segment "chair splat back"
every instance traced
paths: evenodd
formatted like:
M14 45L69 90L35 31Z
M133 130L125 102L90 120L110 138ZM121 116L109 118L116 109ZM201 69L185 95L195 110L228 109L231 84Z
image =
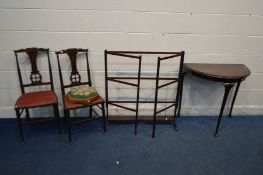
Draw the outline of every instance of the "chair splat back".
M30 78L32 84L37 84L42 83L42 77L38 69L37 65L37 61L38 49L36 48L28 48L30 49L26 49L26 52L29 57L29 59L31 63L31 71L32 69L31 73Z
M83 85L88 84L86 85L92 86L90 75L89 63L88 56L88 49L75 48L71 48L69 49L58 51L56 52L58 63L59 72L61 85L62 93L65 94L65 88L69 88L74 86ZM66 85L64 85L63 77L60 62L60 54L67 54L67 55L69 58L71 67L70 78L70 84ZM82 82L82 79L80 74L78 70L77 64L77 60L79 53L85 53L87 70L87 75L88 81L86 82Z
M22 93L26 93L25 92L24 88L27 87L32 86L47 85L51 85L51 89L54 90L53 84L53 80L51 67L49 55L49 49L32 47L32 48L21 49L17 50L14 51L16 57L16 61L18 72L20 84L22 92ZM18 53L26 53L28 57L29 61L30 59L31 69L30 77L31 83L29 84L24 84L23 81L19 64L18 57ZM42 80L42 76L38 68L37 63L37 59L40 52L46 53L46 54L48 61L48 66L49 70L50 80L49 82L43 82Z
M81 82L81 75L80 75L78 70L77 67L77 60L78 50L76 49L69 49L65 52L69 57L70 61L72 70L71 72L70 79L72 85L76 84L80 84Z

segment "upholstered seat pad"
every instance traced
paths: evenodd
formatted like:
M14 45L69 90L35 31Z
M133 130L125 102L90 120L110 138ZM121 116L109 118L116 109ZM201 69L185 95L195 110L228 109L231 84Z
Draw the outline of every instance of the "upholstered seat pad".
M53 91L49 90L47 91L42 91L26 93L19 97L16 103L15 108L19 109L26 108L31 108L45 106L50 105L57 104L57 99L56 95Z
M67 96L68 95L64 95L64 104L66 109L70 109L79 108L90 106L104 103L104 99L100 97L95 100L94 100L87 104L84 104L71 102Z

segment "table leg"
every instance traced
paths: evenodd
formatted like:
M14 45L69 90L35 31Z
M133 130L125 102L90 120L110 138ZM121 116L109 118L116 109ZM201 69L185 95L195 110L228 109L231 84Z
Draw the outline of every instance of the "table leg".
M233 108L236 98L238 92L241 82L242 81L238 82L236 87L234 96L232 102L229 114L229 115L227 116L232 117L232 112Z
M223 99L220 112L217 123L216 130L214 134L215 137L218 137L218 132L220 124L224 109L227 99L228 96L231 89L234 85L235 84L227 83L225 85L225 90Z
M181 105L183 92L183 88L184 78L186 73L184 73L183 72L182 77L179 88L179 99L178 102L179 102L178 106L179 104L178 108L178 112L177 116L180 117L181 109Z

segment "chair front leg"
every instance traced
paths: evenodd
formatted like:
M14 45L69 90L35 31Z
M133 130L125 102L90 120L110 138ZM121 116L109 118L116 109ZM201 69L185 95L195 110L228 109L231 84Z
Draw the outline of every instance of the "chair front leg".
M68 132L68 143L71 144L72 142L72 128L71 124L72 126L70 116L70 111L65 109L64 111L64 115L67 126Z
M23 144L24 144L24 140L23 127L21 117L21 113L20 115L19 109L15 109L16 113L17 121L17 125L19 130L20 138L20 143Z

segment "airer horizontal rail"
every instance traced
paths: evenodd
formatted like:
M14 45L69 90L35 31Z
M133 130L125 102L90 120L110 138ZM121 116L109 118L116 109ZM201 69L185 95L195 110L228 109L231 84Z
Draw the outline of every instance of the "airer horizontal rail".
M135 79L139 79L136 77L107 77L107 80L118 79L132 79L130 80ZM160 77L159 80L178 80L178 78L164 77ZM156 78L154 77L140 77L140 79L149 80L156 80Z
M181 52L159 52L145 51L105 51L109 54L113 54L115 53L122 54L181 54Z
M108 104L118 107L128 110L135 112L136 112L136 110L131 108L120 105L110 102L108 102Z
M109 100L108 103L136 103L136 101L131 101L125 100L127 101L119 100ZM144 101L146 100L141 100L138 102L143 103L155 103L155 101L149 101L151 100ZM174 101L157 101L157 103L173 103L176 101L172 100Z

